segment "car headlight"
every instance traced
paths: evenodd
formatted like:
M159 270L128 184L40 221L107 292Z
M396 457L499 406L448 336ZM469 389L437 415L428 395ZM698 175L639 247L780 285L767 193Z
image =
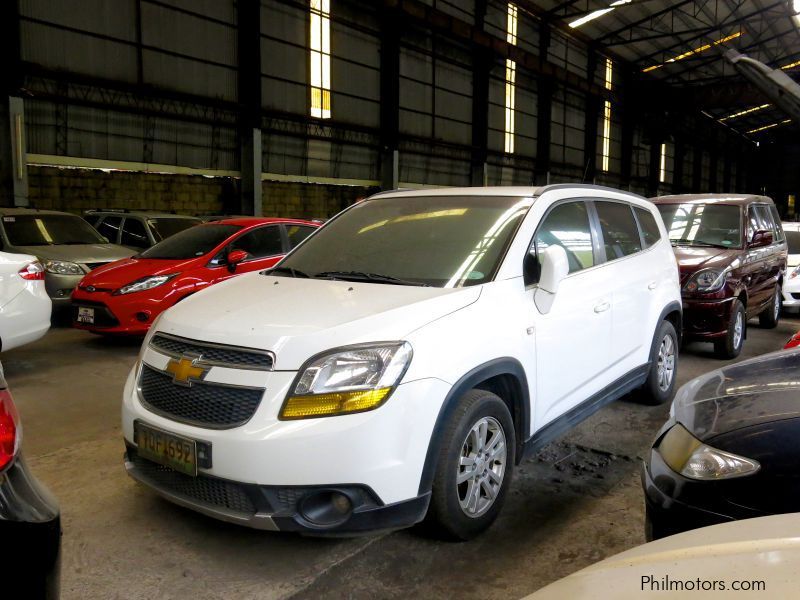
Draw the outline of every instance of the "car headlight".
M755 474L760 469L760 465L757 461L730 453L707 445L696 438L682 425L678 423L665 434L658 447L658 451L666 463L672 470L689 479L702 480L714 480L727 479Z
M136 292L148 290L162 285L176 276L176 274L153 276L145 277L130 283L120 288L113 293L113 295L123 295Z
M44 262L44 266L47 273L65 275L82 275L85 273L78 264L71 262L52 260L48 260Z
M730 269L707 269L699 271L693 275L685 286L685 290L691 293L698 292L711 292L716 291L722 288L726 280L730 275Z
M279 419L286 420L323 417L363 412L377 408L386 401L406 371L413 355L412 348L407 341L373 344L364 344L341 348L318 355L304 365L280 411Z

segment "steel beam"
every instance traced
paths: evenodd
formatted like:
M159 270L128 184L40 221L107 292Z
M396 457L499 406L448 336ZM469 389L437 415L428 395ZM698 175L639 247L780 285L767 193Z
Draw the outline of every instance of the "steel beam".
M261 6L259 0L237 0L238 92L239 106L238 123L241 179L240 188L240 213L259 216L262 212L262 187L261 183L262 161L261 124L261 53L260 40Z
M546 185L550 183L551 151L552 101L556 83L552 77L545 75L540 75L538 79L537 94L537 152L534 173L534 184L539 185ZM550 41L550 24L546 21L540 21L539 40L539 51L542 61L546 60Z
M399 134L400 62L400 34L397 10L384 6L381 15L380 60L380 144L381 148L380 165L381 186L383 190L395 189L399 187Z
M27 168L25 162L24 112L21 99L17 96L22 86L22 73L21 68L18 0L6 0L0 4L0 51L3 57L3 68L0 77L0 148L0 206L27 205Z

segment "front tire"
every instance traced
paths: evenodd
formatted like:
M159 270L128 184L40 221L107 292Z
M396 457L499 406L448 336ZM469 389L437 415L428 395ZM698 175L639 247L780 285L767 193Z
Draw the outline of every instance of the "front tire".
M496 519L502 507L513 473L515 454L515 430L510 412L503 400L491 392L473 388L461 397L446 424L438 451L436 472L434 476L431 501L425 523L439 537L456 541L469 540L486 530Z
M641 389L639 397L641 402L648 405L659 405L669 401L673 398L675 392L677 376L679 342L677 333L672 323L666 320L661 322L654 338L654 346L651 357L650 368L647 379Z
M780 317L782 302L781 287L778 283L771 303L763 312L759 314L759 324L762 328L771 329L777 327Z
M740 353L743 345L746 329L746 321L745 308L739 299L734 299L730 320L726 335L721 339L715 341L715 352L718 357L724 359L732 359L737 357Z

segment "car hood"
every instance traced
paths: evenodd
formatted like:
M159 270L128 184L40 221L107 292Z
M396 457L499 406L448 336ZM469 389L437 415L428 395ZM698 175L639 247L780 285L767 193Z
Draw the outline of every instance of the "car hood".
M528 596L523 600L592 600L598 598L613 598L617 600L638 600L642 598L684 598L723 599L737 596L730 587L737 574L747 574L747 578L766 581L769 593L739 594L744 598L768 597L781 598L796 597L796 566L800 556L800 519L797 514L785 514L743 520L706 527L671 536L633 548L578 571ZM715 586L716 591L693 592L702 588L694 587L683 590L683 586L696 581L728 585L727 589Z
M269 276L252 272L213 286L186 299L164 313L157 324L156 330L192 339L271 350L276 355L275 370L296 370L313 355L332 348L358 343L399 340L426 324L475 302L480 295L480 286L453 289Z
M180 272L194 266L196 259L183 259L179 260L163 259L146 259L133 257L116 261L94 270L82 280L81 287L91 285L97 288L115 289L144 277Z
M81 263L92 263L113 261L131 256L135 251L118 245L106 243L92 244L60 245L15 246L15 251L34 255L43 260L57 260Z
M717 436L738 429L775 421L800 417L800 349L776 352L712 371L684 385L676 395L673 405L674 418L685 426L694 436L703 441L708 441Z
M724 268L731 264L741 253L741 249L725 249L706 247L673 246L673 250L682 274L689 274L705 268Z
M794 267L798 265L800 265L800 254L789 254L787 258L787 266L790 267Z

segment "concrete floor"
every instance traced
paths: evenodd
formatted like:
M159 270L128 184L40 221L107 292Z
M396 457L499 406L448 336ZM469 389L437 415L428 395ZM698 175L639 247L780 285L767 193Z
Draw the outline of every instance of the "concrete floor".
M40 342L2 354L2 361L24 422L24 452L35 473L59 496L64 517L62 596L65 600L96 598L110 599L335 598L518 598L593 562L643 542L643 504L638 474L640 461L669 407L646 407L622 400L604 409L565 437L519 467L505 509L491 531L466 544L450 544L429 540L412 531L346 540L322 540L291 535L258 532L218 522L167 503L133 482L124 474L119 416L122 384L138 353L139 341L108 340L65 328L55 328ZM784 319L775 331L761 330L752 322L741 359L778 349L800 326L800 320ZM724 364L710 355L711 345L692 344L681 355L679 383Z

